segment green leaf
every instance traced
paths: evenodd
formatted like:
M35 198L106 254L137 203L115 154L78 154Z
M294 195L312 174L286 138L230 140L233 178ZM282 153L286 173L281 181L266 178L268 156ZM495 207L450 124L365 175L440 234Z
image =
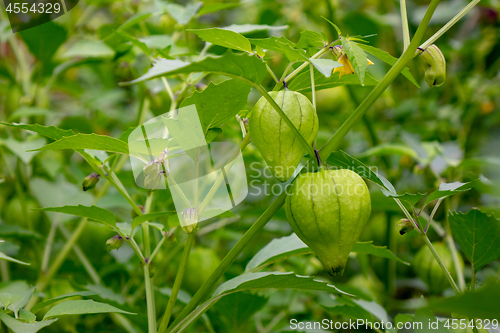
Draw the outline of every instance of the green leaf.
M43 138L32 137L27 140L23 141L18 141L13 138L9 138L4 140L0 140L0 144L4 145L17 156L20 158L23 163L28 164L30 163L32 159L38 152L32 150L34 150L42 145L43 146L47 141Z
M479 179L478 179L473 181L465 183L458 182L450 183L444 183L444 182L439 185L439 189L431 193L425 200L424 207L431 202L437 199L441 199L452 195L470 190L473 187L481 183Z
M129 153L127 143L118 139L108 136L94 134L80 134L82 133L71 136L66 136L54 142L35 150L38 151L50 150L71 149L75 150L82 149L87 149L100 150L125 154Z
M198 317L212 306L221 298L229 294L236 292L265 289L286 289L309 290L323 291L336 294L343 294L345 293L332 285L307 276L298 276L291 272L282 273L280 272L249 272L236 277L220 285L213 294L211 299L200 305L180 322L177 326L173 328L171 332L183 331L193 323Z
M389 318L387 313L381 305L373 301L368 301L361 299L356 299L344 297L334 297L332 301L328 302L328 304L322 304L322 307L335 314L341 315L357 319L364 319L370 322L377 321L389 322Z
M356 242L351 252L374 255L380 257L392 260L394 260L406 265L410 265L409 263L404 261L399 258L391 251L385 246L380 246L372 245L373 241L366 242Z
M252 319L254 314L261 310L266 304L269 298L248 292L240 292L236 293L230 294L222 298L217 302L212 310L216 314L217 322L221 322L223 325L220 330L222 332L240 332L244 331L245 325Z
M22 291L21 297L11 304L6 308L14 312L18 311L18 310L23 308L28 302L30 300L35 289L34 285L33 287L28 287L23 293Z
M474 292L467 291L463 294L456 296L438 300L431 300L427 308L440 313L452 313L455 315L460 315L472 318L477 318L493 320L494 319L500 320L500 302L497 301L500 299L500 285L497 281L496 283L490 283L479 289Z
M317 70L326 77L328 78L331 76L333 69L338 67L342 67L343 65L336 61L329 59L311 59L310 61Z
M339 37L343 37L341 35L341 31L338 27L337 25L336 25L332 22L326 18L322 16L320 16L324 19L331 25L333 26L337 33L338 33Z
M273 240L263 248L250 260L245 269L245 272L254 271L266 265L294 256L312 253L311 249L297 237L295 233L292 233L291 235ZM410 265L399 258L385 246L374 246L372 241L368 242L356 242L351 252L374 255L380 257L398 261L403 264Z
M58 296L49 300L40 303L31 308L31 312L36 314L37 312L47 306L59 301L63 299L74 297L83 296L91 296L96 295L96 293L92 291L83 291L79 292L75 292Z
M26 229L23 228L18 225L1 224L0 232L0 236L5 237L24 238L28 238L41 239L41 235L33 231Z
M489 215L477 209L472 209L466 213L456 212L449 214L449 221L453 236L473 266L476 272L482 267L500 257L500 248L498 245L500 241L500 220L496 219L493 215Z
M189 63L178 60L171 60L161 59L156 61L148 72L137 79L129 82L124 82L119 85L130 85L164 75L172 75L184 73L205 72L214 73L231 77L241 77L255 83L259 84L265 77L267 73L264 61L253 55L245 54L235 54L228 50L224 55L217 57L208 57L198 62Z
M326 41L323 35L315 31L307 30L300 32L300 38L298 42L295 47L299 49L317 48L321 48L325 46L326 42Z
M66 39L67 35L67 32L65 28L51 21L26 30L20 31L19 35L26 43L30 52L40 61L43 63L48 63L56 52Z
M284 37L279 38L272 36L273 37L262 39L250 39L251 44L255 45L267 50L271 50L276 52L281 53L291 62L298 61L308 61L304 51L300 50L294 48L294 44Z
M358 46L364 50L369 53L391 66L395 64L398 59L394 57L387 52L374 47L369 45L359 43ZM417 82L409 70L407 66L402 70L401 74L417 87L420 88L419 84Z
M231 49L238 50L246 52L252 52L252 48L250 42L247 38L240 34L232 31L218 28L210 28L206 29L188 29L187 31L193 32L195 34L200 38L206 42L224 47Z
M127 312L105 303L102 303L91 300L71 300L66 302L58 304L51 308L45 315L43 319L44 320L55 317L58 317L66 315L95 314L96 313L115 313L132 314L134 313Z
M115 227L116 223L116 217L112 213L105 209L95 206L87 206L80 205L76 206L50 207L37 209L41 211L46 211L55 212L74 215L86 218L100 222L110 226Z
M160 217L167 217L177 213L174 211L165 211L161 212L158 212L146 214L138 216L133 219L131 224L133 229L145 222L150 221L156 219Z
M395 193L395 189L385 178L381 177L374 172L367 166L355 158L342 151L335 151L327 158L326 162L329 166L333 166L339 168L348 169L356 173L362 177L375 183L380 186L384 189Z
M232 24L232 25L224 27L220 29L228 30L242 34L246 33L262 31L269 30L279 31L288 29L288 25L280 26L259 25L255 24L241 24L243 25Z
M151 16L153 14L150 12L142 12L133 15L126 20L118 29L119 30L124 30L129 28L141 22L142 22Z
M0 122L0 124L7 126L18 128L35 132L43 136L56 140L58 140L66 136L71 136L76 134L71 130L60 129L60 128L53 126L44 126L37 124L12 124L8 123Z
M68 48L68 49L62 56L62 58L102 58L104 59L111 58L115 55L115 51L103 42L103 41L85 40L83 41L78 41Z
M343 75L340 79L339 75L333 75L329 77L325 77L323 74L316 70L314 70L315 83L315 87L316 91L326 89L332 88L340 86L351 85L359 85L361 84L358 77L355 75ZM309 67L305 70L300 72L288 85L289 89L294 91L303 92L311 92L311 81ZM379 82L367 73L364 82L365 86L374 86Z
M359 78L360 82L364 86L365 75L368 65L368 60L366 54L363 49L360 48L357 43L342 36L340 38L343 48L343 49L352 65L355 72Z
M207 88L200 92L196 92L182 102L181 107L195 104L199 116L205 133L210 128L217 127L224 123L227 119L234 117L247 103L247 99L251 89L250 85L236 79L231 79L218 84L210 83Z
M149 47L143 42L136 38L130 34L124 31L115 30L114 33L121 37L124 40L129 42L133 45L137 47L145 54L149 56L152 53Z
M198 11L198 16L200 16L216 12L223 10L235 8L241 6L241 4L239 3L207 3L209 4L204 4L202 8Z
M11 330L15 333L35 333L43 328L48 326L54 323L58 319L54 319L40 322L28 323L24 323L9 316L2 310L0 310L0 320Z
M51 111L47 109L39 107L21 106L20 108L16 110L9 116L8 120L10 121L24 117L37 116L45 116L51 113Z
M36 317L32 312L22 309L20 309L18 315L20 319L26 322L31 323L36 322Z
M416 159L418 156L416 152L411 148L405 145L399 144L391 144L381 144L374 147L368 149L361 154L357 155L359 158L375 156L381 156L402 155L406 155Z
M189 4L184 7L178 4L172 3L167 3L165 7L168 13L180 24L185 25L194 17L203 4L202 2L194 2L196 3Z
M0 260L4 260L20 264L25 265L31 265L28 263L26 263L11 257L7 255L2 252L0 252Z

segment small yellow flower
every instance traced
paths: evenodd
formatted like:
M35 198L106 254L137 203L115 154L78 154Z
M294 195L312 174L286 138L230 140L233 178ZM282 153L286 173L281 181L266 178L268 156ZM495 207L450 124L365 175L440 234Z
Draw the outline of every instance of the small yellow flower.
M352 65L345 54L342 54L338 60L338 62L342 64L344 66L334 68L333 74L334 73L338 72L339 74L339 78L343 77L341 76L343 75L356 73L355 72L352 66ZM374 63L368 59L367 58L368 64L369 65L373 65Z

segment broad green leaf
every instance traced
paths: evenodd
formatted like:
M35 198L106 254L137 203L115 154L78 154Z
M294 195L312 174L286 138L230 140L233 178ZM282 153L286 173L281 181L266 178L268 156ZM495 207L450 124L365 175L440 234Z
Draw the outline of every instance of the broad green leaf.
M465 183L458 182L450 183L444 183L444 182L439 185L439 189L431 193L425 200L424 207L431 202L437 199L441 199L458 193L467 191L480 183L479 179L473 181Z
M4 260L20 264L25 265L31 265L28 263L26 263L22 261L18 260L7 255L2 252L0 252L0 260Z
M412 319L413 323L419 325L414 328L414 332L417 333L421 332L423 333L427 333L431 332L436 333L447 333L451 331L444 327L445 322L437 319L432 312L426 309L418 309ZM428 327L432 322L432 328Z
M151 36L147 36L139 38L138 39L139 41L145 44L148 48L153 49L161 50L172 44L172 37L169 35L149 35Z
M199 10L197 15L200 16L216 12L223 10L235 8L241 6L241 4L239 3L207 3L209 4L204 4L202 8Z
M34 285L33 287L29 287L22 293L20 298L11 304L6 308L14 312L18 311L18 310L23 308L28 302L30 300L35 289Z
M143 223L149 221L156 219L160 217L167 217L171 215L177 213L174 211L164 211L162 212L158 212L146 214L135 217L132 221L132 229L133 229Z
M50 21L26 30L20 31L19 35L25 42L30 52L40 61L45 64L49 63L53 56L66 39L67 35L67 31L63 26L59 25L52 21Z
M35 132L43 136L56 140L58 140L66 136L71 136L76 134L71 130L60 129L60 128L53 126L44 126L37 124L17 124L13 123L13 124L8 123L0 122L0 124L7 126L13 127Z
M379 49L372 46L361 43L357 45L364 50L369 53L391 66L395 64L398 59L392 56L387 52ZM417 82L409 70L407 66L402 70L401 74L404 76L412 83L417 87L420 88L419 84Z
M331 301L326 304L321 305L330 312L340 315L346 316L357 319L364 319L370 322L377 321L381 321L388 322L389 320L388 314L382 306L374 301L369 301L361 299L356 299L344 297L334 297Z
M32 137L27 140L23 141L18 141L13 138L9 138L4 140L0 140L0 144L4 145L17 156L18 156L24 164L29 164L33 158L39 152L33 151L46 143L46 140L43 138L38 138Z
M272 36L273 37L262 39L250 39L250 42L255 45L267 50L271 50L276 52L281 53L291 62L298 61L308 61L304 51L296 49L295 48L294 44L284 37L279 38Z
M326 89L332 88L340 86L351 85L360 85L359 79L356 75L352 74L348 75L343 75L340 79L339 75L333 75L327 78L323 74L316 70L314 70L315 83L315 87L316 91ZM309 67L305 70L300 72L288 85L289 89L294 91L303 92L311 92L311 81ZM365 77L365 86L374 86L379 82L367 73Z
M410 193L398 194L395 192L391 191L387 191L383 188L382 191L387 197L395 198L408 202L410 205L415 206L420 200L426 196L426 193L418 193L414 194Z
M335 167L344 169L348 169L356 173L362 177L375 183L380 186L384 189L388 191L395 191L394 187L384 178L381 177L374 172L367 166L355 158L342 151L336 151L329 156L326 161L327 165Z
M129 42L133 45L137 47L145 54L149 56L152 53L148 46L143 42L136 38L130 34L124 31L115 30L114 33L121 37L124 40Z
M497 281L496 283L490 283L479 289L474 292L467 291L463 294L447 298L441 299L431 300L426 308L441 313L452 313L456 315L460 315L472 318L490 319L491 320L495 319L500 320L500 302L498 301L500 298L500 285Z
M138 23L142 22L151 16L153 14L150 12L142 12L133 15L126 20L118 29L119 30L124 30L133 26Z
M8 119L10 121L22 118L22 117L39 116L44 116L49 114L52 112L49 110L44 108L38 107L22 106L11 114Z
M31 323L36 322L36 317L32 312L22 309L20 309L18 313L18 317L22 320L26 322Z
M156 61L148 72L137 79L129 82L124 82L120 85L130 85L164 75L172 75L185 73L202 72L214 73L231 77L241 77L255 83L259 84L263 80L267 73L264 61L255 56L244 53L242 54L235 54L228 50L224 55L216 57L207 57L200 61L191 63L185 62L178 60L171 60L161 59Z
M476 272L482 267L500 257L500 246L498 246L500 242L500 220L496 219L494 215L489 215L477 209L472 209L466 213L456 212L450 213L448 217L453 236L473 266Z
M317 70L326 77L328 78L331 76L333 69L338 67L342 67L343 65L336 61L329 59L311 59L310 61Z
M200 92L196 92L182 102L181 107L195 104L205 134L207 129L220 126L228 119L232 118L246 105L248 96L251 89L250 85L236 79L230 79L218 84L210 83L207 88Z
M18 225L2 224L0 224L1 225L0 230L0 236L5 237L24 238L28 238L41 239L41 235L33 231L26 229L23 228Z
M103 41L85 40L74 42L74 44L62 55L62 58L102 58L104 59L111 58L115 55L115 51L103 42Z
M321 48L325 46L326 42L325 36L315 31L307 30L300 32L300 38L298 42L295 47L299 49L317 48Z
M239 332L243 331L249 321L253 319L253 315L263 308L266 304L269 298L257 294L246 292L239 292L237 293L229 294L218 301L212 309L212 311L217 317L217 322L221 322L223 326L220 329L221 332Z
M293 232L290 236L274 239L257 253L246 266L245 271L253 271L262 267L290 257L305 254L312 253L311 249L297 237ZM398 261L404 264L409 265L384 246L374 246L372 241L368 242L356 242L351 252L374 255L380 257Z
M213 294L211 298L204 303L200 305L180 322L177 326L172 328L172 333L176 332L183 331L188 327L202 314L223 297L232 293L244 291L251 291L263 289L286 289L309 290L325 291L330 293L339 294L345 293L332 285L307 276L298 276L291 272L282 273L280 272L249 272L236 277L220 285Z
M187 4L185 7L178 4L172 3L167 3L165 7L168 13L180 24L185 25L195 16L203 4L202 2L196 2L191 4Z
M377 156L382 156L403 155L407 155L413 158L417 158L416 152L411 148L405 145L399 144L381 144L374 147L370 148L365 151L357 156L360 158L364 157Z
M238 33L228 30L217 28L210 28L206 29L190 29L186 30L196 34L200 38L206 42L224 47L231 49L238 50L246 52L252 52L252 48L250 43L248 39L242 35Z
M75 150L82 149L100 150L125 154L129 153L127 143L118 139L108 136L100 135L92 133L94 134L79 134L64 137L54 142L35 150L38 151L50 150L71 149Z
M277 31L289 29L287 25L281 26L258 25L256 24L241 24L243 25L232 24L232 25L224 27L220 29L228 30L242 34L247 33L260 31L271 30Z
M39 322L29 323L24 323L20 321L15 319L8 315L2 310L0 310L0 320L11 330L15 333L35 333L43 328L48 326L54 323L57 319L48 320Z
M110 226L115 227L116 221L116 217L112 213L105 209L95 206L87 206L79 205L77 206L49 207L39 209L37 210L55 212L74 215L86 218L100 222Z
M47 306L64 299L73 297L86 296L91 296L96 295L96 293L92 291L83 291L79 292L75 292L63 295L58 296L49 300L39 303L31 308L31 312L36 314L37 312Z
M1 307L5 308L9 306L15 302L19 300L23 297L22 293L5 292L1 292L3 293L0 293L0 303Z
M44 320L55 317L58 317L66 315L92 314L97 313L115 313L132 314L134 313L127 312L105 303L102 303L91 300L71 300L56 305L49 310L45 315L43 319Z
M368 60L366 54L363 49L360 48L356 42L342 36L340 38L343 48L343 49L352 65L354 70L356 74L359 78L361 85L364 85L365 75L368 65Z
M353 247L352 252L374 255L380 257L397 261L405 265L409 265L409 263L404 261L399 258L391 251L385 246L380 246L372 245L373 241L369 241L367 242L356 242Z

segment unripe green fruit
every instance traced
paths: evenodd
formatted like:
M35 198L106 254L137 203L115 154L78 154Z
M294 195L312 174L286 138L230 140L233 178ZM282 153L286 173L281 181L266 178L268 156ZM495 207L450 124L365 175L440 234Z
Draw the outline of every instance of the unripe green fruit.
M450 287L450 285L445 274L440 267L438 263L427 246L423 246L416 254L413 261L413 268L421 280L425 282L428 287L431 294L441 294L446 288ZM451 252L445 244L441 243L434 243L433 246L449 272L451 273L452 277L456 277L456 272ZM461 256L459 259L461 270L463 267L463 262Z
M196 247L191 252L188 261L186 265L185 272L182 284L182 288L194 294L203 284L216 269L220 263L220 260L215 251L209 248L204 248Z
M281 181L287 181L292 175L306 151L306 149L301 143L291 128L285 123L277 112L263 96L253 108L249 122L250 133L255 145L263 157L274 176ZM269 93L308 143L311 145L317 134L319 121L315 110L308 98L299 93L290 91L280 91Z
M317 173L305 173L298 176L287 191L288 195L285 204L286 215L293 230L301 240L313 250L320 260L327 271L334 276L343 274L350 252L370 217L371 209L371 201L368 189L362 178L348 169L332 170L321 168Z
M436 45L432 44L425 50L420 54L419 58L421 63L426 67L425 74L424 78L429 87L437 87L441 85L445 82L446 76L446 61L444 56L441 51Z

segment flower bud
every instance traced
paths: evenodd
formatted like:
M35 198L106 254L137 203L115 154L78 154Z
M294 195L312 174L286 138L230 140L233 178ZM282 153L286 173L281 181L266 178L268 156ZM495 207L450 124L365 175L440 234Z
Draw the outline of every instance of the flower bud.
M98 182L100 178L100 176L98 173L94 172L93 172L87 176L87 178L86 176L82 182L82 187L83 191L86 191L95 187Z
M397 223L397 226L401 227L399 231L400 235L404 235L404 234L413 230L415 229L409 219L403 218L404 219L400 219Z
M425 72L424 78L429 87L436 87L440 86L445 82L446 76L446 61L444 56L441 51L436 45L432 44L425 50L420 54L419 58L421 63L426 67Z
M115 235L115 236L107 240L106 244L108 248L108 252L109 251L116 249L119 249L123 244L123 238L119 235Z
M183 219L181 223L181 225L184 231L189 234L197 230L198 228L198 213L195 208L187 208L182 214Z

